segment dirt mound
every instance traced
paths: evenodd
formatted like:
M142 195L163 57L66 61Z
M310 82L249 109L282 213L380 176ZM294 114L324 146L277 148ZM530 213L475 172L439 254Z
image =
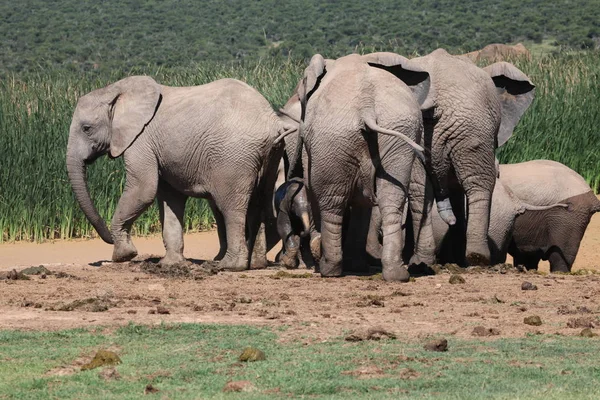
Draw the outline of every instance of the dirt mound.
M208 261L198 264L188 261L186 261L170 265L163 265L159 263L146 260L145 261L133 263L133 268L139 268L143 273L169 278L184 278L196 280L200 280L218 273L218 263Z

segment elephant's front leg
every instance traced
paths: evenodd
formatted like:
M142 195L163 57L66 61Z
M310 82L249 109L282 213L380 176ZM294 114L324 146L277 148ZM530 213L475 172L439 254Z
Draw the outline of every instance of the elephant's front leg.
M433 233L433 225L431 217L431 213L434 196L432 185L428 181L424 166L420 160L414 160L409 189L409 205L412 217L414 240L414 251L409 264L417 265L421 264L430 265L434 264L436 260L435 252L436 246Z
M160 264L165 265L170 265L178 263L185 260L183 254L184 246L183 235L184 213L187 196L178 192L165 182L160 182L157 195L157 200L162 228L163 242L166 249L166 255L161 259Z
M124 262L133 259L137 254L137 250L131 241L130 232L132 226L134 222L152 203L156 196L158 183L158 174L156 165L145 165L141 167L138 165L136 170L132 172L131 168L127 167L127 179L123 193L119 201L114 215L112 221L111 231L114 242L114 247L112 260L116 262Z
M382 255L382 271L383 279L387 281L396 281L407 282L410 277L407 269L403 264L401 255L403 246L402 225L402 213L406 197L405 188L391 182L387 178L377 177L378 200L382 221L383 246Z

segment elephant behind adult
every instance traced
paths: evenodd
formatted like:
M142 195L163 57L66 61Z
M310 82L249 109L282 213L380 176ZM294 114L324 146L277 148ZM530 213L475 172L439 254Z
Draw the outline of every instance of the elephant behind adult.
M170 264L183 260L183 219L186 200L189 196L207 198L213 204L223 251L220 266L225 269L242 270L248 267L249 257L246 236L250 239L251 248L265 212L261 208L265 198L272 198L272 187L266 183L275 179L276 167L283 149L272 144L285 128L262 95L243 82L226 79L195 87L171 87L160 85L150 77L134 76L89 93L78 100L71 125L67 153L68 174L77 199L85 214L105 242L114 244L113 261L127 261L136 256L137 252L129 237L132 224L157 196L166 254L160 262ZM94 206L86 184L86 166L107 152L112 159L124 155L127 176L124 190L114 214L110 231ZM257 254L252 261L259 264L266 263L266 254Z
M423 173L414 177L411 183L411 200L418 212L413 214L413 224L418 236L417 252L411 262L431 264L435 259L432 231L429 219L434 193L440 217L451 226L454 234L466 237L465 261L472 265L490 263L490 253L487 242L491 201L496 175L494 150L511 136L514 128L534 98L534 87L525 74L509 63L501 62L482 69L463 57L450 55L444 49L438 49L428 55L409 60L413 64L430 73L432 106L424 112L424 142L431 155L428 168L431 172L431 180ZM431 181L434 191L427 195L427 186ZM452 209L457 219L448 217Z
M304 143L309 163L306 167L309 191L313 200L313 213L319 216L322 247L320 269L322 276L338 276L342 274L342 225L347 208L369 208L379 203L383 217L383 277L387 280L408 280L409 275L400 258L402 246L401 224L403 207L415 153L420 153L422 149L416 142L420 141L423 127L420 107L407 85L394 74L400 71L411 78L415 94L422 104L427 102L429 74L412 65L405 58L392 53L374 53L362 56L354 54L335 60L325 60L319 55L314 55L297 90L302 107L302 120L297 149L291 170L295 170L302 158L302 147Z
M520 264L530 269L536 269L540 260L549 260L551 272L569 272L574 263L582 238L593 214L600 211L600 202L584 179L573 170L558 162L547 160L536 160L521 163L500 165L500 175L502 180L521 201L540 206L556 203L567 203L569 208L527 213L516 221L512 240L508 251L514 258L515 264Z

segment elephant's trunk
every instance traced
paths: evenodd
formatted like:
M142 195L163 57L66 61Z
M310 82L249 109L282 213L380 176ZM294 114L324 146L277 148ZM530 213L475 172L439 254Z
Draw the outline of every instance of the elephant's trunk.
M309 213L306 209L300 214L303 226L303 230L300 235L302 237L306 237L310 234L311 230L311 226Z
M67 168L69 179L78 202L85 215L90 222L104 241L109 244L113 244L113 240L110 232L105 222L96 209L92 201L87 187L86 174L86 167L84 161L68 154L67 159Z

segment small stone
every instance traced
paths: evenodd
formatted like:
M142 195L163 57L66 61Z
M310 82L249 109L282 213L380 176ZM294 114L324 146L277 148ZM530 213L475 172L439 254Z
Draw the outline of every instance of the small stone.
M229 381L231 382L227 382L223 389L223 392L248 392L256 390L256 387L249 381Z
M424 349L428 351L444 352L448 350L448 343L446 339L443 338L441 339L434 340L429 342L424 345Z
M538 290L538 287L530 282L526 281L524 281L521 286L521 289L524 290Z
M589 338L598 336L597 334L593 332L590 328L585 328L580 332L579 336Z
M266 359L265 355L261 350L251 347L247 347L242 353L239 358L239 361L246 362L248 362L261 361Z
M156 314L156 310L154 309L150 309L148 312L148 314Z
M94 369L103 366L110 366L120 364L121 360L117 354L113 352L106 350L99 350L94 357L89 363L83 365L80 370L84 371Z
M135 310L128 310L127 313L130 314L137 314L137 311Z
M477 326L473 329L472 333L472 337L473 336L483 337L496 336L500 334L500 332L498 329L494 328L486 328L482 326Z
M462 284L466 283L465 279L461 276L456 274L452 274L449 280L450 285L451 284Z
M542 321L540 317L536 315L534 316L529 316L524 318L524 323L528 325L537 326L538 326L542 325Z

